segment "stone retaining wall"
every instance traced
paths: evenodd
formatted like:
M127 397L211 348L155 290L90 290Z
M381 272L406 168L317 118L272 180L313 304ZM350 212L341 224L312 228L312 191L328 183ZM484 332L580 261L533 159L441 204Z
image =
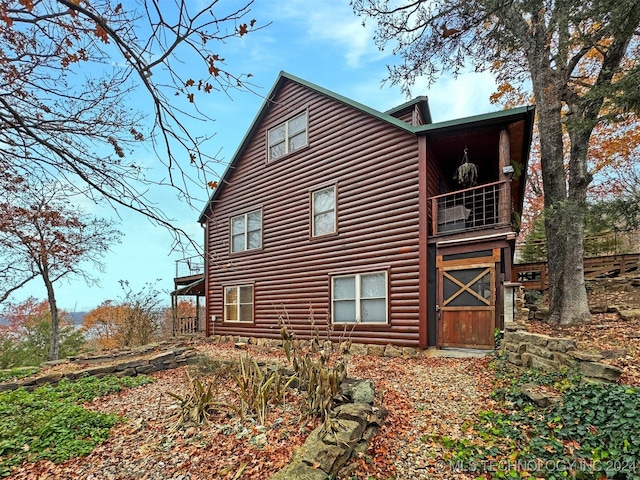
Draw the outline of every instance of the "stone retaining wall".
M517 366L538 368L548 371L558 371L564 368L574 369L588 381L607 382L616 382L620 377L622 370L614 366L600 362L604 357L598 353L577 350L576 341L570 338L557 338L545 335L526 332L523 325L513 325L507 325L502 345L505 351L508 361Z
M176 368L197 361L196 352L191 348L180 347L162 351L149 356L131 359L132 355L125 354L121 357L115 357L111 353L108 359L113 360L107 364L92 366L67 372L53 373L31 377L11 382L0 383L0 391L10 391L22 387L29 391L46 384L56 384L62 379L74 380L83 376L94 376L101 377L106 375L131 376ZM68 363L77 361L73 359L58 361L54 364ZM82 363L92 363L90 358L85 358ZM145 352L151 352L154 348L149 348ZM105 362L107 356L100 361ZM138 350L136 355L141 355Z
M424 356L432 356L436 350L432 348L428 349L423 349L411 347L404 347L392 345L368 344L352 343L349 350L351 354L360 355L368 355L392 358L398 357L409 358L418 358ZM202 340L213 343L233 343L237 345L249 344L261 347L268 347L277 348L282 347L283 343L281 339L271 339L251 337L231 336L225 336L215 335L210 337L204 337Z
M344 403L334 408L331 413L331 431L324 431L322 425L313 431L302 446L297 448L289 465L275 474L271 480L324 480L335 477L343 468L353 455L366 452L369 442L383 422L387 414L386 409L373 407L375 397L373 383L368 380L346 379L341 385L341 395L349 403ZM342 472L341 478L351 478L350 472Z

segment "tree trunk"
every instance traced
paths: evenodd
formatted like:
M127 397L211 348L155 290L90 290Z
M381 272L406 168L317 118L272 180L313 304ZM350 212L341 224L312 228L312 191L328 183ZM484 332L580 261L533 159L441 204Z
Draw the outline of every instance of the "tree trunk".
M532 74L532 82L538 107L538 122L540 131L546 133L540 136L540 151L544 186L545 220L548 264L550 321L566 324L584 320L589 313L584 282L583 259L584 201L573 203L567 190L564 163L563 136L561 118L561 83L546 64L540 63L537 67L536 75Z
M42 273L43 279L47 290L48 300L51 316L51 323L52 327L51 332L51 342L48 360L57 360L59 356L59 316L55 296L53 285L49 277L48 269L44 268Z
M575 105L570 105L570 112L580 113L578 121L568 121L567 128L571 143L568 180L568 196L566 217L572 221L567 226L567 250L564 260L565 277L564 281L562 302L560 308L560 324L570 324L590 319L590 314L584 278L584 247L583 243L585 218L587 210L587 189L592 177L587 168L588 148L595 120L584 118L585 110Z

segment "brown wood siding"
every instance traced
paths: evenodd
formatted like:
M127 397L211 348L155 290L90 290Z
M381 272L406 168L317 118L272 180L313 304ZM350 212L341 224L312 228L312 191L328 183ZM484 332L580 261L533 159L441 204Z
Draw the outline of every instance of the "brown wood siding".
M407 124L416 126L425 124L424 119L420 110L416 105L410 107L394 114L393 116L407 123ZM415 123L414 120L414 115L415 117Z
M413 109L408 109L410 110L405 110L398 114L394 115L398 119L403 121L410 125L413 125Z
M279 336L278 317L285 314L296 333L304 338L310 335L310 311L321 330L326 327L330 309L330 274L343 272L362 273L385 270L388 274L389 325L358 325L350 337L355 341L417 346L419 337L418 250L418 150L416 137L350 107L288 80L282 87L216 201L208 230L208 247L210 256L208 292L208 318L215 314L217 320L210 330L215 334L275 338ZM268 164L266 160L266 130L308 108L309 128L309 146ZM229 217L262 207L263 217L263 248L229 255ZM338 233L317 238L310 237L310 191L336 183ZM254 284L254 324L223 323L223 285ZM335 325L336 334L342 331L342 326Z
M433 153L429 147L429 141L427 138L427 151L426 153L427 157L426 168L427 170L426 175L427 197L430 198L440 194L440 181L442 174L438 164L435 159ZM427 212L428 230L428 235L431 236L435 233L432 230L432 212L431 205L428 204Z

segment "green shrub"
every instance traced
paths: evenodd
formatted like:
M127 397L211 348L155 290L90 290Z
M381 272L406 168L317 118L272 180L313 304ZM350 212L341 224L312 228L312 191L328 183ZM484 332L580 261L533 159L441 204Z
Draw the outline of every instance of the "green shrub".
M0 370L0 382L3 382L25 378L36 374L40 372L40 368L36 367L16 367L4 370Z
M118 416L99 413L83 408L77 403L89 401L96 397L149 382L148 378L143 376L131 378L106 376L102 378L90 377L82 378L74 383L63 380L56 386L43 386L31 392L21 389L9 392L0 393L0 476L10 475L11 468L25 461L34 462L43 459L47 459L57 463L65 461L72 457L85 455L91 452L95 446L105 441L109 433L109 429L119 421Z
M48 358L50 346L52 330L50 318L44 316L40 318L34 318L24 324L20 335L5 333L0 334L0 368L4 369L25 366L38 366ZM60 325L60 347L59 354L60 358L75 355L82 350L85 343L83 332L69 325Z
M445 437L436 439L449 451L449 460L460 465L473 465L487 478L527 478L531 476L548 479L567 478L594 479L607 478L640 480L640 438L637 433L640 422L640 389L612 384L577 384L571 376L530 370L519 377L514 375L495 397L508 400L512 410L502 412L490 411L482 412L466 425L479 440L453 440ZM553 386L565 390L560 402L544 409L527 402L519 393L519 386L526 383ZM491 464L486 459L496 459ZM502 375L502 381L510 379Z

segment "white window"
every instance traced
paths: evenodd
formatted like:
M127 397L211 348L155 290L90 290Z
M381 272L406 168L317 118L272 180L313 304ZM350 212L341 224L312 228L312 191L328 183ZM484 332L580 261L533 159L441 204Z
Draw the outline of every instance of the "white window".
M336 232L336 193L335 186L331 186L317 191L312 192L312 236L315 237Z
M332 315L333 323L372 323L383 324L387 323L387 276L386 272L371 273L339 276L332 277Z
M262 214L261 210L257 210L233 217L231 219L231 252L238 252L262 247Z
M273 128L268 131L268 152L269 160L273 160L299 149L307 145L307 113L304 112Z
M224 288L224 322L253 322L253 287L250 285L242 286L229 286Z

